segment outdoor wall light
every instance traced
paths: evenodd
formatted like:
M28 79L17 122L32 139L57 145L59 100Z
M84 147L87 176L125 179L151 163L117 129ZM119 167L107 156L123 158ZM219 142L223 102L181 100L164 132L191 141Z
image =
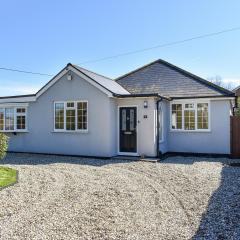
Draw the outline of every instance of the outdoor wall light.
M144 108L148 108L148 101L144 101Z
M72 79L72 75L70 73L67 75L67 78L70 82Z

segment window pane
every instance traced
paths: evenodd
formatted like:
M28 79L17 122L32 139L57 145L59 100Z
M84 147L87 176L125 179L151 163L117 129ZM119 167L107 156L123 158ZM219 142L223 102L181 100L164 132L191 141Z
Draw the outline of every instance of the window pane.
M66 130L73 130L77 129L75 127L75 109L70 109L72 110L66 110Z
M182 104L172 104L172 129L182 129Z
M5 111L5 130L14 130L14 108L6 108Z
M0 130L4 130L4 109L0 109Z
M64 129L64 103L56 103L55 106L55 129Z
M17 116L17 129L20 130L26 129L26 117L24 116Z
M68 108L74 108L74 102L68 102L67 105Z
M25 113L26 111L26 109L24 108L17 108L17 113Z
M195 130L195 111L193 110L184 110L184 129L187 130Z
M77 118L78 122L77 127L78 130L87 130L87 102L78 102L77 105Z
M208 129L208 103L200 103L198 104L197 105L197 111L198 125L198 129Z

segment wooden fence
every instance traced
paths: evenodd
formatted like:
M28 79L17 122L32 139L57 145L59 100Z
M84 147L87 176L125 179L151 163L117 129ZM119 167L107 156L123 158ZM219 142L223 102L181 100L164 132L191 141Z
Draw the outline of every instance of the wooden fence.
M233 158L240 158L240 116L231 116L231 154Z

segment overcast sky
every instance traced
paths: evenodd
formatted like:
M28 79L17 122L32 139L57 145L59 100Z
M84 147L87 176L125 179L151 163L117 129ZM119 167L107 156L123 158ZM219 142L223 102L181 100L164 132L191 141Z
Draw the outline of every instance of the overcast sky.
M183 0L144 0L123 0L119 1L103 0L83 1L79 0L73 1L57 1L53 0L29 1L10 0L1 2L0 25L0 67L21 69L28 71L56 74L69 62L76 64L113 78L159 58L166 60L191 72L205 78L213 77L217 75L221 76L224 82L230 82L234 85L240 84L240 49L239 45L240 39L240 30L180 44L107 60L103 61L81 64L83 62L167 43L240 26L240 1L224 0L203 0L199 1ZM34 93L44 84L50 80L50 76L41 76L0 70L0 96Z

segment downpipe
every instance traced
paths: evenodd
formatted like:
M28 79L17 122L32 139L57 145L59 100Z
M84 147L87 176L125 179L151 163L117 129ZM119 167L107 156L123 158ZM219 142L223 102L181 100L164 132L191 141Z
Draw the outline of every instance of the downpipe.
M161 97L157 100L156 104L157 112L157 142L156 155L159 159L160 155L159 146L160 141L159 128L160 124L159 111L159 103L164 99Z

